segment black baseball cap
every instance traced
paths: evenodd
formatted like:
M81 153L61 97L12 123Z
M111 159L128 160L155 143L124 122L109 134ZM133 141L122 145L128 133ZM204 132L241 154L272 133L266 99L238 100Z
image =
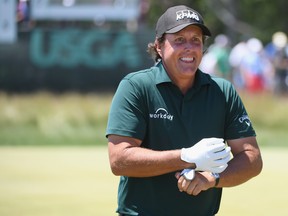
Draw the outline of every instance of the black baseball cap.
M176 6L168 8L162 16L158 19L156 27L156 37L160 38L165 33L175 33L190 25L194 25L198 26L202 29L203 35L210 36L211 36L211 32L210 31L204 24L204 22L202 16L196 11L195 10L184 5L178 5L180 6Z

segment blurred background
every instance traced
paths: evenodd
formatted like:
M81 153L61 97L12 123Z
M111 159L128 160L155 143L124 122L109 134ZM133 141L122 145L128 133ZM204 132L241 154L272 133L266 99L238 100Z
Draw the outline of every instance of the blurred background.
M121 78L129 72L149 67L153 64L152 59L146 53L147 43L154 40L154 28L159 15L165 11L168 7L177 4L186 4L201 12L207 25L214 35L207 41L207 50L211 45L210 53L204 60L208 59L204 66L206 72L214 71L234 81L238 87L275 90L283 92L287 90L287 39L286 35L288 26L286 9L288 5L287 1L281 0L270 1L266 0L240 1L224 0L196 0L192 2L187 0L162 0L158 1L144 0L20 0L4 1L0 0L0 90L11 92L33 92L41 90L60 93L70 91L84 92L107 91L115 90Z
M151 67L154 63L146 51L148 43L155 40L154 30L157 19L168 7L179 4L184 4L193 8L201 13L213 36L205 43L205 53L200 67L204 72L223 77L234 84L243 100L257 133L257 139L263 152L264 169L261 175L250 182L239 187L225 190L220 215L268 215L287 212L287 200L283 183L288 182L288 172L286 167L288 163L288 114L288 48L287 44L288 22L288 0L245 0L239 1L225 0L84 0L0 0L0 216L67 215L115 215L118 177L113 176L110 172L106 146L105 130L110 103L119 82L125 75L131 72ZM264 198L263 192L269 196Z

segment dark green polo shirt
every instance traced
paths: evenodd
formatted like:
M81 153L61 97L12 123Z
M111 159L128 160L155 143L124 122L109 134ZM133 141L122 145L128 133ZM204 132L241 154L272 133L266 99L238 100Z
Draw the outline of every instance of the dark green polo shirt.
M142 146L154 150L164 150L179 149L192 146L203 138L215 137L224 138L225 140L251 136L256 136L251 123L241 100L230 82L220 78L213 77L198 70L196 76L195 84L185 95L172 83L161 62L149 69L129 74L121 81L114 96L109 115L106 135L113 134L137 138L143 141ZM179 192L176 179L173 172L164 175L146 178L121 177L118 194L118 207L117 212L134 215L164 216L187 215L215 215L219 208L222 190L213 188L194 196Z

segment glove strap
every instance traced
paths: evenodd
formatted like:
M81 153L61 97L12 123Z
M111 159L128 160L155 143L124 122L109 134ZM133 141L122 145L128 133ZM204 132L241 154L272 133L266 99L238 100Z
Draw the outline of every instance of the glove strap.
M214 187L217 187L219 183L220 179L220 177L219 173L211 173L211 174L215 179L215 183Z

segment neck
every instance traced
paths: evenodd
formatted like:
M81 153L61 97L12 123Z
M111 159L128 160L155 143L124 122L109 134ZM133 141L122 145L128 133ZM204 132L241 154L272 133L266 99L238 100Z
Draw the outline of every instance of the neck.
M178 81L173 81L174 84L179 88L183 95L185 95L189 89L193 86L194 82L194 78L193 80L181 80L177 82Z
M195 75L191 77L176 77L171 74L168 73L169 76L173 83L179 88L183 95L185 95L188 90L192 87L193 87L195 79Z

